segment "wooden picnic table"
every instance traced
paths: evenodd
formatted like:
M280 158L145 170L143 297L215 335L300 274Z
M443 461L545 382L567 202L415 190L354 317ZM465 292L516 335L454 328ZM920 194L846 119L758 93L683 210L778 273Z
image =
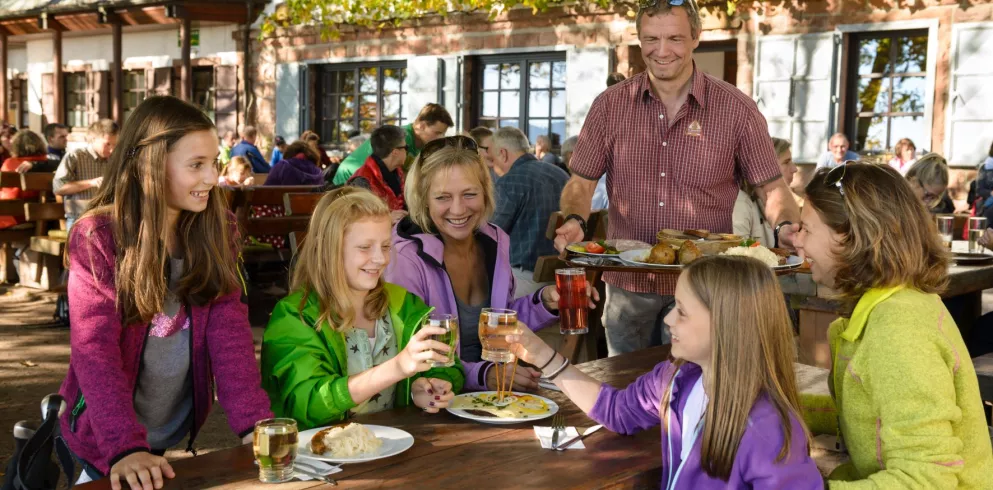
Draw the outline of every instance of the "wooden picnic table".
M512 425L489 425L465 420L448 413L428 414L416 408L409 407L355 417L357 422L395 427L411 433L415 439L414 447L397 456L367 463L343 465L344 471L333 475L341 489L403 488L462 489L553 488L570 489L619 488L657 488L661 477L660 431L657 427L629 437L602 430L584 440L587 449L557 452L541 449L532 426L549 424L549 420ZM250 444L172 462L177 478L167 481L164 489L221 487L228 489L277 488L290 490L314 488L327 484L313 481L284 483L277 487L259 482ZM623 388L668 356L669 346L660 346L625 355L581 364L578 368L597 379ZM568 424L581 430L596 424L560 392L543 390L540 394L556 401ZM809 389L825 390L823 372L810 373L810 368L798 367L802 385L805 379ZM76 487L82 490L110 489L108 479Z

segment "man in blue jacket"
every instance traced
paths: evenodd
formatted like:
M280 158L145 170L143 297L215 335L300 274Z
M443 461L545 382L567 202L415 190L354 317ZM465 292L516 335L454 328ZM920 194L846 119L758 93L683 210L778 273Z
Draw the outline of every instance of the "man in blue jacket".
M246 158L250 163L254 173L269 173L270 167L260 151L254 144L257 138L257 129L252 126L245 126L242 136L242 141L233 147L231 151L231 157L240 156Z

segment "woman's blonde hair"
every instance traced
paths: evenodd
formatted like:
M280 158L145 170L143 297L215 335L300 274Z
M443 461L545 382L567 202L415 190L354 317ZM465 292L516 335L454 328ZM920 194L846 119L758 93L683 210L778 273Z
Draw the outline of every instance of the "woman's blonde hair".
M239 156L233 156L220 174L224 177L230 177L230 172L234 169L241 169L248 176L254 175L250 162L245 157Z
M405 189L405 198L408 206L410 219L426 232L434 232L438 229L431 220L429 210L430 188L436 177L455 168L463 169L470 180L477 182L481 189L484 207L480 224L489 219L495 210L495 202L493 186L488 169L476 149L469 149L458 146L445 146L425 156L422 152L415 160L406 178Z
M933 217L902 176L889 166L881 165L852 164L834 169L822 169L816 172L806 187L807 203L814 209L829 228L842 237L837 259L839 267L836 273L835 287L848 301L856 301L870 288L905 285L927 293L941 293L947 285L948 250L942 245ZM839 182L837 172L844 172ZM839 192L839 183L843 192Z
M759 261L748 257L730 256L709 256L693 261L682 273L694 294L710 312L711 354L704 385L709 397L703 420L701 455L701 464L707 474L725 481L729 479L740 443L749 424L749 412L760 397L767 396L779 414L784 434L783 444L776 461L786 460L796 448L790 448L794 428L791 416L796 418L807 441L803 454L809 454L810 435L802 421L799 397L793 364L795 353L792 325L778 281L768 267ZM665 389L660 408L663 424L668 424L671 384ZM675 360L674 365L678 367L684 364L684 360ZM683 427L684 432L695 428Z
M906 174L907 181L914 181L920 185L937 186L947 187L949 180L949 172L947 160L939 154L934 152L926 154L922 157L909 168Z
M350 225L364 219L381 219L390 222L390 210L382 200L367 190L351 186L347 186L326 193L317 204L309 223L307 236L300 248L291 276L291 290L303 292L300 307L301 311L311 292L317 295L320 311L315 327L318 331L326 320L334 331L346 331L354 326L357 314L351 303L344 263L344 237ZM385 289L385 281L380 277L377 286L367 295L364 314L369 318L378 318L385 314L388 301Z
M791 150L791 142L788 140L776 137L771 137L777 158L786 152Z

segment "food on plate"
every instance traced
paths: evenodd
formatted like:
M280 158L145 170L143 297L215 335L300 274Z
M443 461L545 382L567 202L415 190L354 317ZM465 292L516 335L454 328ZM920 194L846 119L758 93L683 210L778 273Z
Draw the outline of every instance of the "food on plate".
M716 234L720 237L721 240L726 240L741 241L742 237L740 235L721 233L720 234Z
M598 241L582 242L571 244L566 247L570 252L599 254L616 255L621 252L611 242L604 240L600 240Z
M693 241L684 241L680 247L678 254L679 264L684 265L690 264L692 262L703 255L700 249L695 245Z
M466 393L455 397L450 407L455 409L465 410L478 415L478 412L484 412L494 417L503 418L525 419L549 414L550 408L545 401L537 396L514 393L504 396L503 402L499 402L498 395L494 392L484 392L480 393Z
M728 249L721 255L738 256L745 256L754 258L762 262L771 267L782 265L786 263L786 258L782 257L778 254L756 242L748 239L739 246Z
M311 449L315 454L341 458L348 458L363 455L373 455L377 453L383 444L368 428L358 423L349 423L332 426L317 432L311 439Z
M683 234L699 238L708 239L711 233L708 230L698 229L695 230L684 230Z
M676 257L675 251L671 246L666 243L657 243L651 250L648 256L644 261L648 263L662 265L671 265L675 263Z

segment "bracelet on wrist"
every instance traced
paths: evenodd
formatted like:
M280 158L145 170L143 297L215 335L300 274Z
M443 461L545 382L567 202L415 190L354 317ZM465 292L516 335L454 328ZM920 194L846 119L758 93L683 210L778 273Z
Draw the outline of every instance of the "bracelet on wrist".
M565 370L568 366L570 362L568 358L564 357L563 363L550 375L546 376L546 380L552 381Z
M553 361L557 354L554 350L552 356L550 356L549 360L540 367L537 369L541 372L543 372L546 367Z

